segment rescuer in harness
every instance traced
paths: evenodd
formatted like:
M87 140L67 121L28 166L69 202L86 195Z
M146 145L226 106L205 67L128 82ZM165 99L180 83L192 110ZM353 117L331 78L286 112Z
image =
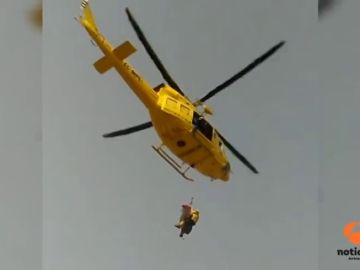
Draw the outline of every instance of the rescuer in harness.
M179 229L180 229L180 235L178 235L182 238L184 234L188 234L192 231L192 227L195 226L199 219L200 214L198 210L193 208L192 205L192 200L190 204L183 204L182 207L182 213L178 223L174 226Z

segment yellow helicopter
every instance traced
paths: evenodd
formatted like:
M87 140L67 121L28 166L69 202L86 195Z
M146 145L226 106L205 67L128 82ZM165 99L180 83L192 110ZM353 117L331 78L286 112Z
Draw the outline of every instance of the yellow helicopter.
M135 126L103 135L106 138L121 136L154 127L162 142L157 146L153 146L154 150L186 180L194 181L186 174L191 167L212 180L228 181L231 170L230 163L224 150L224 145L246 166L254 173L258 173L256 168L226 140L224 136L205 119L205 115L212 115L212 110L203 103L227 87L259 65L284 45L283 40L234 76L211 91L201 99L194 102L189 99L171 77L155 53L130 11L126 8L126 13L130 22L142 44L168 84L161 83L154 88L125 60L136 51L135 47L128 41L114 48L98 29L88 0L83 0L81 4L82 15L75 19L85 28L94 43L99 47L104 56L94 63L95 70L102 74L114 68L124 80L148 110L150 115L151 121Z

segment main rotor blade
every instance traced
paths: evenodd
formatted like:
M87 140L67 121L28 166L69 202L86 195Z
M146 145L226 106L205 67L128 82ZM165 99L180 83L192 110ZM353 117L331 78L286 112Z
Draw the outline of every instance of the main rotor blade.
M254 69L256 67L263 62L273 54L285 44L284 40L273 47L264 54L263 55L256 59L250 64L238 73L226 81L215 88L202 98L201 97L200 102L204 102L212 97L232 84Z
M126 8L126 12L129 20L137 35L139 39L142 43L145 49L162 75L162 76L167 83L174 89L184 96L185 95L177 84L172 78L158 57L148 41L140 27L128 8Z
M217 130L218 134L227 148L247 167L253 172L253 173L258 174L258 171L245 157L231 145L229 141L227 141Z
M332 11L335 6L339 4L340 1L336 0L318 0L318 13L319 17L323 17L325 15L329 12Z
M135 126L125 129L113 132L106 134L103 135L104 138L109 138L126 135L137 132L143 130L144 130L153 126L152 123L153 122L148 122Z

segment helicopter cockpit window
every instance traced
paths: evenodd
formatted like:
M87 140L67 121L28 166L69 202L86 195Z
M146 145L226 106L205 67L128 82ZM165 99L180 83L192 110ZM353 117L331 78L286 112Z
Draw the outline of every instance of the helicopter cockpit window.
M224 151L224 147L222 142L220 140L219 142L219 146L222 151Z
M213 137L213 130L214 130L210 123L196 112L194 112L193 119L193 123L204 136L211 141Z

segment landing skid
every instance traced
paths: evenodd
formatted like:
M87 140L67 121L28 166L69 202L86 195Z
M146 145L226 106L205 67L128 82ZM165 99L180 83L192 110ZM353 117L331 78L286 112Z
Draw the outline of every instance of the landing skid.
M169 165L185 179L189 181L194 182L194 180L186 175L187 171L192 167L190 166L179 165L166 151L165 152L164 145L162 144L159 146L155 146L153 145L152 147Z

